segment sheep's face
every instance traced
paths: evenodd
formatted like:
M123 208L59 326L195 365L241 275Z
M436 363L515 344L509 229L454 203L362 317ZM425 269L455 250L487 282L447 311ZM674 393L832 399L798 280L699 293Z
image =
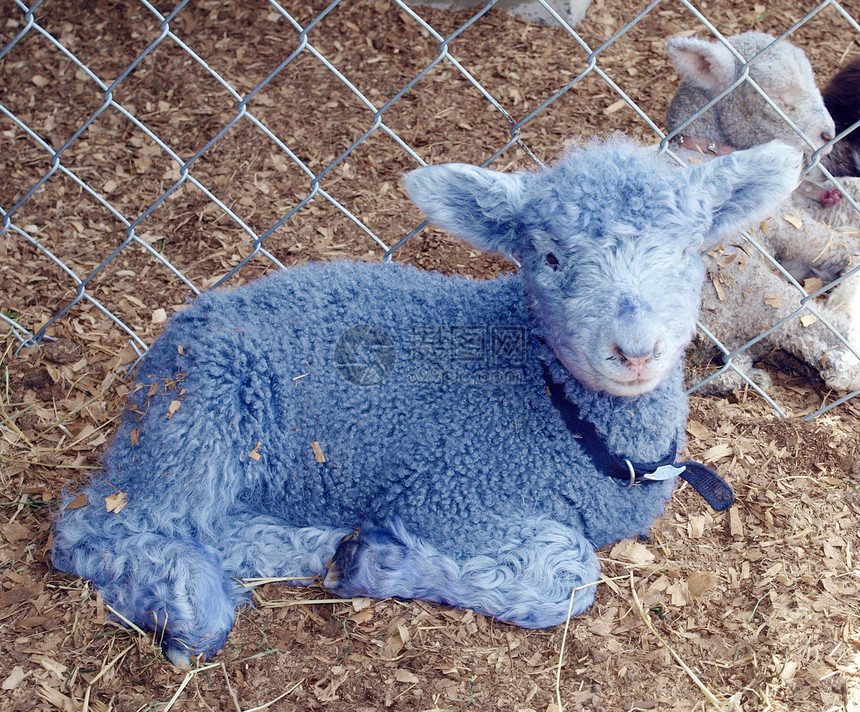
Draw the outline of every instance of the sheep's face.
M650 165L644 173L640 153L629 149L618 153L612 163L592 167L585 161L568 160L545 172L532 175L525 188L528 202L523 228L525 249L521 249L522 273L534 312L546 338L571 375L590 388L622 396L635 396L654 388L679 359L695 332L704 268L698 251L711 225L710 206L682 179L684 174L669 167Z
M704 274L699 248L763 217L797 185L801 155L777 142L687 168L674 168L626 139L619 138L574 151L553 167L530 174L510 175L461 164L430 166L409 173L405 180L411 197L434 222L481 247L518 256L528 297L541 331L570 374L589 388L621 396L635 396L654 388L678 361L693 335Z
M749 75L776 105L783 112L790 118L810 142L812 147L796 133L748 82L739 86L728 101L737 104L732 112L731 120L739 122L737 135L747 137L746 141L738 141L736 148L746 148L776 139L798 148L808 155L823 146L835 136L834 123L826 108L821 94L816 85L812 68L804 52L786 40L769 48L750 65ZM728 40L746 59L755 56L774 40L770 37L759 33L745 33ZM823 156L830 152L830 147L821 152Z
M726 142L734 148L744 149L776 139L801 150L808 156L825 146L834 136L834 125L815 82L812 68L804 52L787 41L775 42L775 38L763 33L749 32L728 38L729 43L745 60L753 60L749 66L749 77L805 136L806 141L780 115L749 81L743 81L717 102L712 111L705 114L705 120L716 123L703 129L698 118L684 133L692 135L701 130L712 130L718 134L704 137ZM667 50L683 81L670 109L669 123L674 127L688 118L706 102L736 84L741 77L742 66L732 51L720 42L708 41L695 37L676 37L667 42ZM825 147L821 155L829 154L830 148Z

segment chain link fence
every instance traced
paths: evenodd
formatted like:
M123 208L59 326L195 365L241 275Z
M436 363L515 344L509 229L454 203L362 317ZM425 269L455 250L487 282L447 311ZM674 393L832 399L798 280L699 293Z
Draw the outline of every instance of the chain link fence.
M234 285L306 258L408 259L424 266L489 274L505 269L499 262L475 263L475 255L432 231L408 204L396 178L405 170L429 162L463 160L506 170L542 163L569 141L589 136L592 128L622 130L667 152L670 138L662 127L675 79L665 58L665 40L679 30L722 39L730 29L689 1L651 2L614 21L600 0L591 8L604 33L571 27L546 0L535 0L555 20L552 28L522 24L494 9L497 0L467 10L443 11L392 0L363 1L337 0L324 7L274 2L94 2L86 4L3 0L0 64L0 154L5 172L0 197L4 284L0 317L25 348L71 329L98 350L101 338L121 337L132 346L123 363L133 365L174 308L203 289ZM830 32L835 22L845 38L843 58L860 39L860 28L848 8L829 0L776 25L801 47L803 32ZM739 349L721 343L719 333L708 335L727 358L723 369L737 369L733 358L783 324L779 322ZM794 281L798 306L787 319L800 319L832 285L808 294ZM826 396L810 418L858 396L856 392ZM741 374L782 415L784 405ZM600 110L575 108L585 97L600 98ZM528 76L524 67L536 57L544 71ZM749 23L764 22L765 8L753 8ZM841 59L839 48L828 49L831 67ZM792 279L775 259L772 267ZM434 263L433 250L448 253Z

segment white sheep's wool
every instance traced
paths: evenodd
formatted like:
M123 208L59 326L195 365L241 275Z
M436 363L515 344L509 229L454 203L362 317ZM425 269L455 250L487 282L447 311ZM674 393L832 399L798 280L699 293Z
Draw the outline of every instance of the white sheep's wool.
M676 155L695 163L710 159L714 154L707 146L720 146L720 152L742 149L778 139L803 150L809 160L816 151L829 167L830 140L835 136L834 122L817 87L810 63L801 48L763 33L751 32L729 37L726 42L743 58L756 58L749 66L749 77L716 102L717 96L737 82L741 75L741 64L732 51L720 42L682 36L668 40L667 51L683 80L668 109L667 122ZM851 275L810 305L816 311L802 311L805 294L775 269L769 259L733 234L706 246L705 262L709 276L703 290L702 322L731 352L757 340L732 358L734 365L765 389L772 384L766 371L753 367L753 361L776 349L783 349L815 369L828 387L844 393L860 389L860 360L837 334L845 338L860 354L860 274ZM800 284L809 286L810 292L838 279L860 264L859 213L833 184L810 180L821 172L812 167L801 186L775 210L764 228L755 232L755 239ZM707 384L706 391L726 393L745 384L736 371L728 369ZM840 178L842 189L860 205L860 178ZM783 111L802 134L803 138L776 111ZM767 94L773 106L754 88L753 83ZM857 76L859 65L840 82ZM848 147L837 150L843 161ZM786 320L777 330L759 336ZM694 357L693 361L709 361L708 357ZM692 118L704 106L705 113ZM847 117L840 116L842 129Z
M639 463L672 462L683 445L687 407L680 360L694 330L704 272L699 246L766 214L797 184L801 154L778 142L680 171L664 164L649 151L621 138L573 151L554 166L534 173L510 175L466 165L425 166L406 175L410 197L438 224L482 248L516 254L522 262L520 274L484 282L432 274L401 265L340 262L290 269L233 291L211 291L174 316L139 366L134 391L102 470L77 498L70 492L55 529L54 566L93 581L105 600L128 621L156 630L169 658L179 665L218 652L249 592L235 580L242 577L320 577L333 594L422 599L470 609L529 628L563 623L573 589L573 613L589 608L600 573L594 548L646 533L672 493L677 477L624 488L595 465L547 392L547 377L593 428L610 454ZM104 505L122 492L124 506Z

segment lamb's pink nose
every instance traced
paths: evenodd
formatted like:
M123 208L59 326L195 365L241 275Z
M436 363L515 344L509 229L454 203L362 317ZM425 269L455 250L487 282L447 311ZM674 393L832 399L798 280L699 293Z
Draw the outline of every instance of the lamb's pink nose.
M652 359L652 354L648 354L639 356L633 356L622 354L622 356L628 369L639 375L645 370L646 370Z
M614 348L616 355L624 365L626 369L637 376L641 376L650 366L654 358L658 356L661 347L658 342L651 351L644 349L630 349L626 351L617 345Z

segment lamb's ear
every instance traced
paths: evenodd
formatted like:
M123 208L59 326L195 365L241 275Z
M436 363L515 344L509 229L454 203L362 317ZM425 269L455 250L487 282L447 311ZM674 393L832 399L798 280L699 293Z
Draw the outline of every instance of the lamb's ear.
M512 253L517 251L516 240L523 202L523 186L521 177L463 164L445 164L420 168L405 174L404 182L412 200L435 224L485 250Z
M732 52L720 42L711 42L695 37L675 37L667 41L667 50L670 58L680 76L699 88L714 92L722 91L735 79L738 64Z
M779 141L773 141L756 147L719 157L707 163L688 168L691 183L699 187L710 204L712 222L703 247L708 249L769 216L780 203L789 197L798 184L803 157L801 152Z

